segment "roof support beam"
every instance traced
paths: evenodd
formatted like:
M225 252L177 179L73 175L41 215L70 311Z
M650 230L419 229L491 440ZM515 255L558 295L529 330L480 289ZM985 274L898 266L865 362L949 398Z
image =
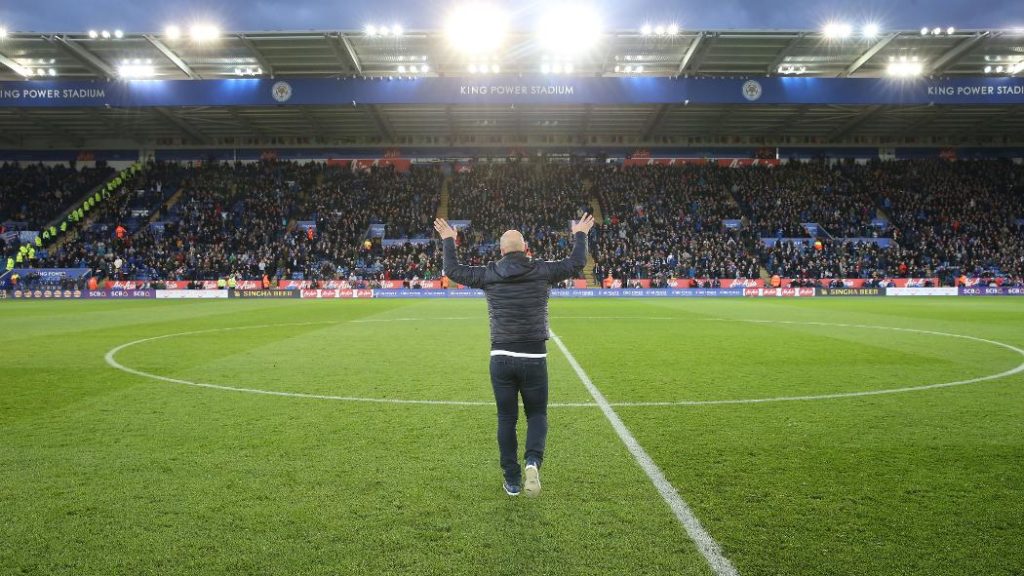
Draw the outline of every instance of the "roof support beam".
M98 74L109 79L114 79L118 77L115 69L82 46L64 36L53 35L51 36L45 36L46 40L60 47Z
M2 132L0 132L0 143L2 143L12 147L19 147L22 143L23 136L11 134L9 130L5 130Z
M579 133L580 143L585 146L587 140L587 133L588 133L593 112L593 106L590 104L586 104L584 113Z
M782 50L781 49L767 68L766 73L771 74L778 74L778 68L806 36L807 32L801 32L794 37Z
M50 121L36 114L35 110L27 109L21 109L21 115L30 121L34 124L43 128L48 132L61 138L69 142L75 147L81 147L85 145L85 139L78 134L74 133L59 125L51 123Z
M387 142L394 143L395 139L394 132L389 124L376 105L368 105L369 112L378 130Z
M236 107L227 107L228 113L236 123L258 139L263 140L267 140L269 139L266 133L257 127L255 126L239 113Z
M458 136L458 131L456 119L453 112L453 106L449 105L444 108L449 129L449 142L454 145Z
M21 65L15 61L4 54L0 52L0 63L9 68L16 73L22 76L26 76L26 72L29 71L27 67Z
M190 79L201 79L203 78L189 66L174 52L164 43L152 35L144 35L145 39L185 74Z
M864 123L875 116L883 109L883 105L876 105L868 107L864 112L857 115L839 127L826 137L828 142L835 142L849 134Z
M305 119L309 128L321 142L325 143L329 141L329 139L323 127L323 122L313 114L309 107L301 106L297 108L304 119Z
M705 32L699 32L691 42L680 63L677 73L677 75L682 75L686 70L690 63L693 59L696 52L700 48L706 37Z
M947 67L956 62L959 58L978 44L991 36L991 32L985 31L973 35L965 39L943 54L931 64L927 71L930 74L937 74L943 72Z
M338 34L337 37L342 44L354 68L359 74L363 74L363 70L362 65L358 57L350 40L343 34Z
M900 35L896 32L885 36L875 43L862 54L842 72L839 75L839 77L847 77L853 74Z
M909 135L914 135L919 133L921 129L937 120L951 109L947 106L931 106L931 110L926 114L908 127L901 131Z
M662 104L651 114L643 129L643 141L649 141L653 135L654 131L658 128L671 105L667 104Z
M209 145L209 139L204 135L185 121L164 107L156 107L152 109L159 115L167 120L185 134L196 142L205 145Z
M273 68L269 61L257 47L253 41L244 34L239 34L238 37L245 47L251 52L265 74L273 77L274 73Z

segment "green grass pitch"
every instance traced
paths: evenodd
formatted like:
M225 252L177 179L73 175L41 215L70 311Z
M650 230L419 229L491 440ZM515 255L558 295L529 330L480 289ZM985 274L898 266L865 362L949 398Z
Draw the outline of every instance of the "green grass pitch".
M484 301L251 301L0 302L0 574L114 575L171 574L458 574L709 574L713 573L557 347L549 344L552 403L552 409L542 497L510 499L501 490L489 383L486 311ZM854 299L782 300L554 300L550 325L741 575L1020 575L1024 569L1024 373L971 382L1018 367L1024 357L1006 346L941 333L973 337L1024 349L1024 298ZM184 385L113 368L104 356L121 344L173 334L122 348L113 359L126 368L180 381L308 395L467 402L463 405L361 402L251 393ZM710 401L836 395L962 381L967 384L900 393L758 403Z

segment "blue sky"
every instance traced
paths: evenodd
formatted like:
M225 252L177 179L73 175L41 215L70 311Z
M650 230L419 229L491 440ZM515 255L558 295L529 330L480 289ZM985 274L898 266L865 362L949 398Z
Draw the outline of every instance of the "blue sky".
M167 23L176 22L186 25L193 20L208 20L229 31L329 29L357 29L370 22L403 24L406 28L441 28L444 11L460 0L213 0L209 1L173 0L158 2L137 0L0 0L0 25L12 30L82 32L92 28L121 28L129 32L161 31ZM637 28L645 21L676 21L684 28L783 28L816 29L831 18L842 18L857 26L867 21L878 21L884 29L918 29L923 26L954 26L958 28L999 28L1024 27L1024 3L1020 0L865 0L856 2L829 0L716 0L712 1L592 0L588 4L597 6L609 28ZM520 2L494 2L506 6L512 12L514 28L530 29L548 1L525 0Z

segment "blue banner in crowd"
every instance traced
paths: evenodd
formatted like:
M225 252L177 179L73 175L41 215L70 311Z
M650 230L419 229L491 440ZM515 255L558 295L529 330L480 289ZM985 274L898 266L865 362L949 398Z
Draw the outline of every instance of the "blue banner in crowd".
M907 105L940 104L1008 105L1024 103L1024 77L973 77L940 79L776 77L740 78L592 77L535 76L517 77L496 76L398 79L328 78L106 81L22 81L0 82L0 107L106 107L336 105L401 104L470 105L695 104L784 104Z
M22 279L27 278L34 274L38 274L41 281L45 283L50 282L58 282L63 278L78 279L84 277L91 271L87 268L45 268L41 269L25 268L16 268L12 270L12 274L17 273Z

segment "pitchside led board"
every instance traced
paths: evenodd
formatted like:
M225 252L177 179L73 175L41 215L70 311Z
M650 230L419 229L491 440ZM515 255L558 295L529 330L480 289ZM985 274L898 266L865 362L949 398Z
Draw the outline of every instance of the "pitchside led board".
M383 104L494 105L730 104L797 105L809 104L894 105L950 104L967 105L1001 105L1024 104L1024 77L982 77L937 79L767 77L755 78L668 78L642 77L576 78L533 76L527 77L378 79L326 79L322 78L262 79L94 81L34 81L0 82L0 107L94 107L337 105Z

